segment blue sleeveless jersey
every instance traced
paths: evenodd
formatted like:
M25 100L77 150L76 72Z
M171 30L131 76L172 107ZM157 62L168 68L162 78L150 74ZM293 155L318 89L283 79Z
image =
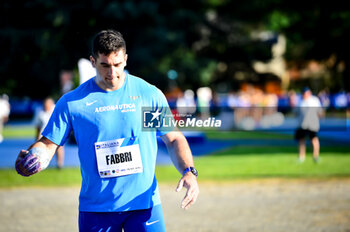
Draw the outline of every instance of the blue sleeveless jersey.
M108 92L99 88L93 78L87 81L71 92L64 95L57 103L54 111L42 135L58 145L64 145L73 129L77 143L81 167L82 183L79 199L79 210L89 212L117 212L142 209L147 209L153 206L160 204L160 200L157 182L155 176L155 169L157 149L157 141L156 136L166 134L168 130L159 129L146 131L142 129L143 116L141 111L143 106L164 111L168 110L168 103L163 93L154 86L137 77L127 74L122 88L115 91ZM143 169L140 173L108 178L101 178L98 171L95 147L95 143L114 140L124 138L126 142L132 139L134 143L139 145Z

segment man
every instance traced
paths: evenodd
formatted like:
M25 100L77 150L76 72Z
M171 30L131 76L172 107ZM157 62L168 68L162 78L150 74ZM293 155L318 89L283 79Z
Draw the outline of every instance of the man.
M40 139L41 138L41 134L46 126L52 114L55 107L55 103L53 99L50 97L48 97L44 99L43 104L43 109L38 112L35 116L34 118L34 122L36 129L36 139ZM57 149L56 155L57 154L56 158L57 162L57 168L60 169L63 167L64 163L64 148L65 147L61 146Z
M306 139L307 135L310 139L313 147L313 158L316 163L319 161L319 157L320 145L317 133L319 131L320 127L319 117L323 115L323 111L319 99L315 96L313 96L311 90L308 88L304 88L303 93L303 98L300 104L298 109L299 113L299 126L295 133L295 137L299 144L299 162L304 162L306 153Z
M157 149L156 137L158 133L167 146L172 160L179 172L183 175L178 184L177 191L184 187L188 188L180 207L187 209L196 201L199 191L192 155L185 137L179 131L167 131L161 127L156 131L146 131L142 129L142 106L151 107L155 112L165 114L168 108L167 102L161 91L141 79L123 72L127 61L125 41L120 33L112 30L106 30L97 34L93 41L92 55L90 60L97 73L95 77L87 81L70 93L64 95L58 102L47 126L42 133L43 137L26 150L21 151L16 162L16 169L19 174L29 176L46 168L56 149L64 144L72 129L78 144L82 178L82 185L79 200L79 228L80 232L91 231L149 231L165 231L163 215L160 203L158 187L154 174Z
M3 141L3 137L2 133L4 125L4 124L8 122L9 117L10 113L10 109L9 98L6 94L2 94L4 95L0 96L0 143L4 142Z

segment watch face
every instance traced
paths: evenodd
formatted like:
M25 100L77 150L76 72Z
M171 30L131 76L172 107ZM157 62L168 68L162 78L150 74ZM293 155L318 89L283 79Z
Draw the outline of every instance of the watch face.
M191 172L196 176L198 176L198 171L193 167L191 167Z

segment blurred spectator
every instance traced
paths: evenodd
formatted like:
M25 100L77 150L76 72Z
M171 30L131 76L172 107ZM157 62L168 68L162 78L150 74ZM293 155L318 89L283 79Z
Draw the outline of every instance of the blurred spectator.
M5 94L3 94L0 98L0 144L3 140L3 137L2 132L4 124L8 122L10 111L9 97Z
M189 89L187 89L183 94L183 95L179 97L176 101L176 105L178 113L183 114L189 114L193 115L196 111L196 108L195 95L193 91Z
M294 90L290 90L288 93L289 101L289 106L293 109L298 106L300 101L299 97Z
M198 110L201 116L201 118L205 119L209 118L210 114L210 103L213 97L212 90L208 87L202 87L198 89L197 90L197 96L198 106Z
M60 76L61 85L61 89L62 95L72 90L74 86L73 79L73 72L71 71L67 71L63 70L65 71L61 71Z
M295 139L298 140L299 146L299 161L304 163L306 152L306 137L310 138L313 148L313 158L316 163L319 161L319 155L320 145L319 140L317 134L320 128L319 117L323 115L323 111L319 99L315 96L313 96L311 90L308 88L304 88L303 93L303 98L300 104L298 109L299 117L299 125L295 133Z
M265 107L264 114L265 115L272 115L276 113L277 113L278 101L278 96L276 94L272 93L268 93L264 95L264 102L263 106Z
M234 115L234 121L236 126L240 128L247 129L253 129L255 125L254 126L255 122L249 114L251 105L250 96L246 91L241 90L240 92L239 90L238 96L237 107L235 108Z
M333 99L334 103L334 107L337 109L346 108L347 106L347 98L346 93L342 91L342 92L337 93L333 96L334 100Z
M319 100L320 98L321 105L325 108L329 108L331 103L330 100L329 93L327 89L324 89L320 91L318 95Z
M227 104L230 108L234 110L234 122L236 127L240 129L248 130L252 130L258 127L267 128L274 127L278 126L282 124L284 120L284 115L278 112L278 97L274 92L267 93L261 90L260 88L247 85L246 88L239 91L238 94L232 92L228 94L227 99Z
M257 88L252 88L249 93L250 97L250 101L252 106L250 110L250 113L252 117L254 120L255 124L258 124L260 121L263 115L264 111L264 105L265 95L263 91L261 89Z
M264 105L263 103L264 108L264 112L260 122L261 127L265 128L269 128L279 126L283 124L284 120L284 116L282 113L278 112L278 97L276 94L272 93L266 93L264 96Z
M236 93L234 92L230 92L229 94L228 92L227 99L227 104L229 108L233 109L238 106L238 97Z
M47 124L55 107L55 104L53 99L49 97L43 101L43 109L38 112L35 116L34 118L34 122L36 129L36 139L40 139L42 131L43 131ZM60 145L56 152L57 166L59 169L63 167L64 163L64 147Z

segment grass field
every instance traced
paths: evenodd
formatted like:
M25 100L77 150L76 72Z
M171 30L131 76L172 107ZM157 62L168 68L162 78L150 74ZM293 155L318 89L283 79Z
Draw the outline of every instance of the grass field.
M310 154L304 163L301 164L297 162L296 148L292 147L270 147L258 146L254 147L248 146L237 146L209 156L197 157L195 159L196 166L200 173L199 181L229 181L253 178L318 178L341 177L350 177L350 147L324 147L321 154L321 163L315 164L312 160ZM66 168L59 170L52 168L31 177L21 177L13 170L4 169L0 171L0 187L50 186L65 186L78 185L81 183L80 168ZM176 182L181 177L172 165L168 166L158 166L156 170L157 179L161 182Z
M250 146L236 146L219 153L215 153L209 156L201 157L195 160L196 166L200 173L200 179L206 181L218 181L233 180L251 178L266 178L271 177L294 178L317 178L340 177L345 177L350 176L350 147L339 147L333 148L327 147L323 148L321 155L321 162L317 164L314 163L310 155L309 155L304 163L299 163L297 159L297 153L296 148L292 147ZM160 181L169 181L173 179L176 174L175 170L169 167L164 167L160 166L157 170Z
M226 132L212 131L208 131L207 130L206 135L208 139L264 139L292 139L292 135L263 132L254 132L240 131ZM6 138L31 138L35 137L35 128L32 126L5 126L3 132L3 136Z
M206 137L209 139L221 139L225 140L230 139L259 139L263 140L270 139L278 140L283 139L293 139L293 135L289 134L284 134L268 132L264 132L254 131L255 132L249 131L227 131L223 132L219 131L210 131L206 132Z
M323 178L338 177L350 177L350 146L331 146L321 147L321 163L315 164L311 157L311 151L308 151L308 155L306 160L303 164L297 162L297 147L291 146L234 146L223 151L214 153L210 155L201 157L195 157L195 164L200 173L199 177L199 181L230 181L253 178ZM80 168L63 168L62 170L50 169L44 171L31 177L21 177L14 170L4 169L0 169L0 187L51 186L63 186L80 185L81 181L80 172ZM291 135L281 135L269 133L257 132L244 132L222 133L212 132L207 135L208 138L224 139L273 139L277 141L280 139L291 139ZM172 165L168 166L157 166L156 173L158 181L163 182L177 182L181 176ZM19 134L19 130L14 132L5 132L9 135ZM25 133L29 133L27 129Z
M36 133L34 126L5 126L3 130L3 134L4 138L34 138Z

